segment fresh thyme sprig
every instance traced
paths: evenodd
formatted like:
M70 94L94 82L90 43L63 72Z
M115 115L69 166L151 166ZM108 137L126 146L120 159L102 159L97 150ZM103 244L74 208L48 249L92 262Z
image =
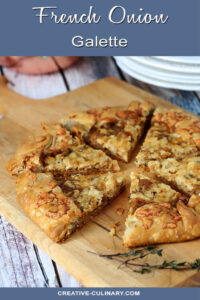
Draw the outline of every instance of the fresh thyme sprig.
M171 269L174 270L178 271L185 270L189 270L196 269L199 273L200 269L200 260L199 258L195 260L192 262L178 262L175 260L169 261L165 260L160 264L152 265L154 264L136 262L136 260L140 259L140 260L149 255L157 255L161 257L163 249L159 249L155 247L157 246L152 245L144 248L131 250L131 251L123 253L105 254L99 254L94 252L88 251L89 253L112 260L116 261L120 263L118 267L119 268L123 266L124 266L130 269L134 272L142 274L149 273L154 269L167 270Z

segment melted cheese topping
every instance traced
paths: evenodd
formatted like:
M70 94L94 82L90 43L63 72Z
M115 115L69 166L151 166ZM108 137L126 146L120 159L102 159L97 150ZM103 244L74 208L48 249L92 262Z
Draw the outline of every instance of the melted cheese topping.
M77 148L68 155L59 154L54 157L50 156L45 159L46 170L51 171L61 171L65 172L69 171L76 172L81 172L85 173L90 172L98 172L98 170L101 172L110 170L115 171L119 171L119 166L117 161L113 160L100 150L95 150L88 146L82 146Z

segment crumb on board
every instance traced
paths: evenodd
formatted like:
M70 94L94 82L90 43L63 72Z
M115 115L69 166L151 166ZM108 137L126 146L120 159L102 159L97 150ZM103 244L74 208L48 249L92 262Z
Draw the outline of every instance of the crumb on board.
M119 216L122 216L124 212L124 209L122 208L118 208L117 207L116 212Z
M116 221L118 222L115 222L111 225L109 234L112 238L113 237L115 236L117 231L118 231L118 228L120 224L120 222Z

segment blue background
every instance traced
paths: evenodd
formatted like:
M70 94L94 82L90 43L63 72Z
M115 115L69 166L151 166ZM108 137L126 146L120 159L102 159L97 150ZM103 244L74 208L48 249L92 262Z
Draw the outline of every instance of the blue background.
M15 1L8 0L1 1L0 16L0 28L1 38L0 55L106 55L200 55L200 0L125 0L121 1L113 0L71 0L19 0ZM88 11L90 5L93 5L95 11L98 15L102 15L102 21L98 24L55 24L46 17L43 24L39 24L39 18L35 16L38 11L32 10L32 7L41 6L58 6L57 13L67 13L65 14L77 13L81 14ZM108 21L108 14L110 9L116 5L124 6L129 14L137 13L140 7L151 14L162 13L169 16L169 21L165 24L128 24L125 22L122 24L113 24ZM108 38L110 35L128 39L128 48L88 48L84 47L80 48L76 48L72 45L71 40L74 35L81 35L85 38L93 37L97 35L101 38Z
M103 291L134 291L140 291L140 296L103 296L104 300L105 299L121 299L126 300L130 299L145 300L157 299L168 300L172 300L176 299L187 300L189 299L194 300L200 300L200 289L198 288L137 288L94 288L64 288L60 289L54 288L12 288L10 289L6 288L2 288L0 291L0 295L1 299L8 299L6 300L15 299L46 299L50 300L57 299L66 299L70 297L70 299L79 299L81 298L90 300L91 299L100 299L102 296L58 296L58 291L82 291L86 291L85 290L90 292L94 291L94 290L98 292Z

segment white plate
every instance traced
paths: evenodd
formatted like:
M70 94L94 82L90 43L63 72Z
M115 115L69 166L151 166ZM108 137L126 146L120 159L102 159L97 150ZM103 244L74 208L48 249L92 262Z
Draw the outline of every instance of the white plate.
M200 86L200 74L190 74L186 75L185 73L178 73L167 70L156 69L147 65L142 64L137 61L130 60L130 58L128 57L120 57L119 60L127 66L136 71L147 75L156 78L163 80L175 81L179 83L183 83L190 84L188 83L195 84L199 84Z
M200 64L190 65L189 65L178 63L171 62L157 59L158 58L153 57L145 56L147 57L141 56L133 56L135 57L130 56L129 58L134 61L137 61L141 63L141 64L148 65L154 68L159 69L172 71L181 73L190 74L200 74Z
M131 76L137 79L142 81L153 85L162 87L169 88L184 90L195 91L199 91L200 89L200 85L198 84L188 84L184 83L184 84L162 80L156 79L150 76L143 74L132 69L128 66L127 66L118 58L116 58L117 63L120 68L125 72Z
M200 56L154 56L154 58L166 61L178 63L187 64L193 65L194 64L200 64Z

